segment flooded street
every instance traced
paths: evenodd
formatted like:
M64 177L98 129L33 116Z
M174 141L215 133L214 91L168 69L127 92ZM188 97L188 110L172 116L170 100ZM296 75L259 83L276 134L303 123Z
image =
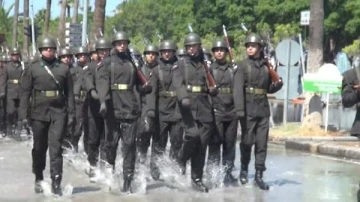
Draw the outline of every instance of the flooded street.
M200 202L228 202L232 201L263 202L296 202L341 201L346 202L356 201L356 194L360 178L360 163L312 155L293 151L285 150L283 146L270 145L267 161L267 170L264 174L265 181L271 186L269 191L262 191L253 185L254 171L253 160L250 165L249 176L250 183L244 186L232 187L223 187L221 182L222 174L218 169L211 170L211 175L206 172L205 183L211 188L208 194L196 192L191 187L188 167L186 176L178 174L178 170L166 156L162 163L162 169L164 182L154 182L149 176L149 162L137 168L137 176L132 186L135 193L131 195L124 195L118 190L122 185L121 162L117 162L117 170L114 176L99 171L98 183L90 183L85 171L88 167L85 155L66 154L64 161L64 173L62 185L64 196L55 199L50 193L50 180L48 163L45 172L44 194L34 194L34 176L31 172L31 150L32 146L30 141L18 142L0 140L0 201L65 201L78 202L82 201L107 202L117 201L140 202L158 202L162 201L185 202L193 201ZM239 153L237 153L236 167L233 173L237 178L240 170Z

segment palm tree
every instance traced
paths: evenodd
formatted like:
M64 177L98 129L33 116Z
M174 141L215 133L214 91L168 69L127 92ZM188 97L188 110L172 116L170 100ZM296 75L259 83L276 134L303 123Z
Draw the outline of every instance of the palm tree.
M98 37L99 35L99 30L100 28L103 32L104 30L105 13L106 1L107 0L96 0L95 3L95 9L93 19L93 23L91 32L91 36L97 35Z
M1 20L0 27L1 37L0 42L1 44L5 42L6 41L5 34L9 34L4 30L8 30L9 27L11 27L11 19L10 12L14 6L14 4L13 4L7 9L4 8L4 3L3 0L1 5L0 3L0 22ZM3 37L4 35L4 39Z
M64 0L62 1L61 2L61 12L59 26L58 32L58 36L60 43L64 44L65 40L65 30L66 14L67 2L68 1Z
M47 0L46 8L45 21L44 32L47 34L49 31L49 27L51 15L51 5L52 1L51 0Z
M17 45L18 29L18 22L19 6L19 0L15 0L14 19L13 17L13 26L12 43L12 47L15 47Z
M77 23L78 19L78 14L79 4L79 0L74 0L73 7L72 23Z
M24 18L23 23L24 27L28 27L29 25L29 0L24 0ZM28 35L26 35L24 34L23 48L23 52L26 54L28 54L29 39Z

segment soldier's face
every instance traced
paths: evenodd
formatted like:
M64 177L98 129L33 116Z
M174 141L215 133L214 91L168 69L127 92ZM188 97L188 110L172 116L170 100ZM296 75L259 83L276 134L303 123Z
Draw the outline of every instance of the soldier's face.
M128 48L128 41L124 40L119 40L121 41L116 41L115 44L115 49L119 52L126 52Z
M61 56L60 59L61 62L68 65L71 64L72 60L72 56L68 55L64 56Z
M199 51L201 47L200 48L200 44L194 44L192 45L187 45L186 48L187 53L191 56L195 56L198 55Z
M18 54L11 54L12 60L13 61L19 61L20 57L20 55Z
M41 51L42 56L43 56L47 58L51 58L55 57L55 53L56 49L54 48L42 48Z
M172 59L175 55L175 51L171 50L162 50L161 52L160 50L161 58L167 61Z
M97 51L99 58L103 59L104 58L108 56L109 56L110 52L110 50L108 49L98 49Z
M87 55L85 54L80 54L76 55L76 56L78 60L78 62L83 63L85 63L87 60Z
M90 55L91 59L95 61L99 60L98 59L98 53L96 52L92 52Z
M248 56L254 56L258 54L260 50L260 45L257 43L253 43L251 42L247 44L246 49Z
M157 58L157 54L154 52L146 52L145 56L146 62L150 64L155 62L156 58Z
M226 49L224 48L214 48L213 50L213 54L217 61L218 60L224 60L226 56Z

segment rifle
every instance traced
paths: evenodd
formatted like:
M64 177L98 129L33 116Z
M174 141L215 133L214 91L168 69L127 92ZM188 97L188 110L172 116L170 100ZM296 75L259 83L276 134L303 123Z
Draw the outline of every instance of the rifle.
M116 28L115 27L114 25L113 27L113 31L115 35L117 32Z
M101 28L98 28L100 36L103 36L103 32L102 32Z
M193 32L193 29L190 23L188 23L188 28L190 32Z
M149 45L149 40L147 38L143 37L142 40L145 46Z
M98 39L95 33L94 36L95 41L99 40Z
M260 56L261 54L260 58L261 57L265 60L265 64L267 67L269 71L269 72L272 82L279 82L281 81L279 76L275 70L274 69L274 68L269 61L267 57L265 57L265 55L263 51L261 51ZM244 24L245 23L241 23L241 26L243 30L244 30L247 35L249 31Z
M58 51L61 47L62 49L61 44L58 38L57 39Z
M209 87L215 88L217 87L213 76L210 72L210 68L209 67L211 63L211 62L206 54L202 51L201 52L201 53L203 57L203 65L205 70L206 76L207 82L208 80Z
M234 67L236 65L235 63L235 59L234 61L233 56L231 48L228 37L225 25L223 25L223 30L225 41L227 45L229 54L229 57Z
M129 51L129 50L128 48L127 53L130 59L130 63L131 62L133 67L136 72L136 74L138 78L140 81L141 85L149 85L149 80L148 80L140 69L139 61L138 60L134 55L133 53Z

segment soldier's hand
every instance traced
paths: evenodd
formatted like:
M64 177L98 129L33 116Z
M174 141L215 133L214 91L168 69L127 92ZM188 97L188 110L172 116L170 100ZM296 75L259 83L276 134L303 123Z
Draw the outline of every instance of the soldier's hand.
M100 106L100 108L99 113L104 117L105 117L107 110L106 103L104 102L102 102Z
M218 89L215 87L210 87L209 90L209 94L212 96L216 96L218 93Z
M353 89L355 89L355 90L360 88L360 85L353 85ZM0 96L1 96L1 95L0 94Z
M153 110L148 110L146 114L148 116L146 117L155 118L155 111Z
M90 93L93 99L98 100L99 99L98 92L97 94L96 90L93 89L93 91L92 89Z
M181 100L181 102L182 106L187 107L188 107L192 104L191 103L189 98L185 98Z
M74 98L76 103L80 103L81 101L79 97L80 96L75 95Z
M28 120L27 119L23 119L22 121L21 119L21 124L23 128L28 128Z
M146 83L148 84L144 84L140 89L140 92L144 94L148 94L151 93L152 89L152 85L150 83Z

